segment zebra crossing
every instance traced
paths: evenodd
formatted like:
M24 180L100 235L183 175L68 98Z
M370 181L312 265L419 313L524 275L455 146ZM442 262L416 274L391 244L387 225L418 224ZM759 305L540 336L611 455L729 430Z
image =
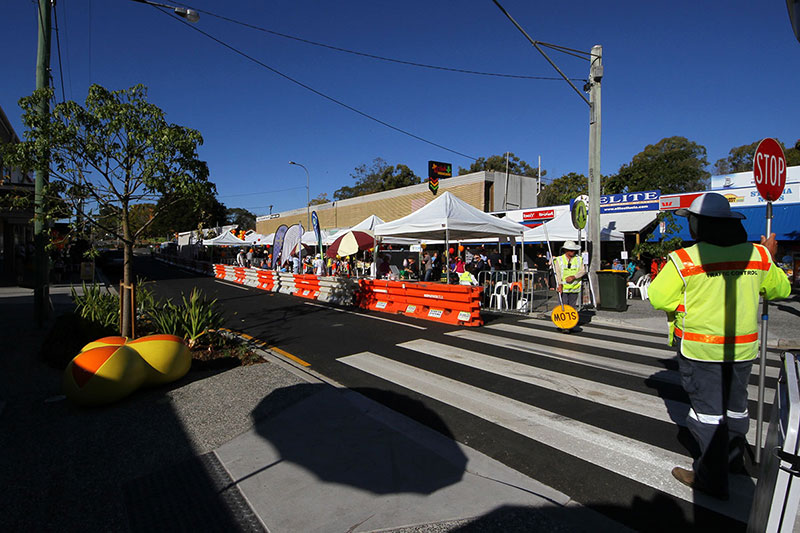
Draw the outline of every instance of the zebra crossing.
M587 325L577 334L565 335L555 331L551 323L531 318L513 323L488 324L479 330L462 329L449 332L437 339L421 338L398 343L392 353L359 352L336 359L341 363L470 414L543 445L689 503L703 507L746 523L756 482L747 476L731 476L730 501L723 502L692 491L672 478L669 471L675 466L690 467L691 455L675 438L675 425L684 425L689 406L680 388L680 379L674 350L666 346L664 335L645 331ZM589 408L585 417L578 408L565 414L543 399L558 397L560 406L570 402L596 406L596 411L612 414L597 418ZM766 399L771 402L780 363L777 353L768 355ZM502 388L481 387L480 376L503 379ZM756 375L751 377L750 400L757 398ZM647 426L648 431L619 431L628 421L631 428ZM468 369L470 379L461 379L460 368ZM755 420L747 439L754 443Z

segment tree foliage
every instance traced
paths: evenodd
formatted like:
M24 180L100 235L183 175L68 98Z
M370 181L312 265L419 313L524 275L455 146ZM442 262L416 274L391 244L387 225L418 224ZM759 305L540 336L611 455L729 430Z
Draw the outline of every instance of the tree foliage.
M317 196L316 197L311 199L309 203L310 206L319 205L323 204L328 203L331 201L328 197L328 193L322 193Z
M588 179L584 175L572 172L562 176L543 186L538 198L538 206L547 206L568 204L571 200L580 195L587 194L588 190Z
M363 164L356 168L351 175L357 182L353 187L345 186L338 189L334 192L334 200L341 200L413 185L421 183L421 179L413 173L410 168L402 164L395 166L390 165L381 158L376 158L370 166Z
M462 175L476 172L485 171L506 172L506 154L502 155L493 155L486 158L480 157L471 164L469 168L465 168L459 167L458 175ZM534 177L538 177L538 167L533 167L510 151L508 154L508 170L510 174L520 175ZM546 175L546 171L542 171L542 176Z
M256 226L256 215L243 208L228 208L226 211L227 224L236 224L239 230L255 230Z
M717 160L714 166L715 172L719 175L751 171L753 170L753 159L760 140L749 144L732 148L727 157ZM787 166L793 166L800 165L800 140L798 140L793 147L787 149L783 142L778 141L784 151L787 162Z
M172 209L167 209L153 224L148 234L152 236L157 236L169 239L173 237L175 233L225 225L228 217L226 206L218 200L214 191L208 191L207 193L194 195L189 197L175 197L171 194L163 195L158 202L158 208L168 204Z
M632 251L632 254L637 257L641 255L658 258L665 257L671 252L681 247L683 241L678 235L681 228L675 218L675 214L671 211L662 211L657 216L657 224L664 223L665 227L658 240L650 242L646 239L635 246Z
M2 155L5 164L23 170L50 170L50 184L45 192L49 196L58 196L75 210L84 201L88 209L83 213L87 222L120 240L124 247L123 283L132 288L133 278L132 250L134 245L154 222L180 200L213 193L214 185L208 181L208 166L198 158L197 147L203 143L199 131L166 122L164 111L147 101L147 89L141 85L118 91L110 91L98 85L91 85L84 105L71 101L59 103L43 118L39 113L39 106L52 100L52 89L41 89L19 101L23 112L22 120L27 129L22 143L4 145ZM151 203L168 195L169 201L158 201L147 221L137 228L131 221L132 206L143 203ZM124 299L120 333L130 336L132 323L129 301ZM120 225L109 225L105 215L118 212ZM125 298L131 297L126 289Z
M705 147L683 137L677 136L662 139L658 143L646 146L643 151L635 155L630 163L622 165L618 173L607 178L604 189L607 194L614 194L650 190L660 190L662 194L687 192L703 190L710 175L705 169L708 164Z

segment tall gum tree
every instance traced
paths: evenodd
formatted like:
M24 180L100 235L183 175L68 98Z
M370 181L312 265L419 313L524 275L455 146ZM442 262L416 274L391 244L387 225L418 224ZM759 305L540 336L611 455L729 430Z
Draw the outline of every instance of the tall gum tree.
M51 197L58 196L77 212L83 201L89 210L82 215L85 221L120 240L124 248L122 307L119 330L123 336L132 336L134 318L131 307L134 275L132 258L134 245L152 223L172 206L173 202L156 202L165 195L178 201L215 193L215 187L208 179L208 166L198 158L197 148L203 143L201 134L196 130L168 123L162 110L147 100L147 88L140 84L127 89L112 91L93 84L89 89L84 105L68 101L55 105L45 120L37 116L37 104L43 99L52 100L52 89L42 89L20 100L26 130L23 143L3 146L2 155L6 163L26 170L49 169L50 181L44 193ZM132 219L137 204L155 203L148 220L137 223ZM100 213L119 212L119 225L109 226Z

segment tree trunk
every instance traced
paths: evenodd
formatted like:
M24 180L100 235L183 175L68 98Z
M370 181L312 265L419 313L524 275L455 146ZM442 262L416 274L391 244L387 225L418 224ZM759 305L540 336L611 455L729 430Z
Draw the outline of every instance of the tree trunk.
M120 314L120 334L125 337L133 337L134 333L134 324L135 316L132 308L133 300L133 250L134 242L131 236L128 208L127 202L123 202L121 211L124 254L123 263L123 280L120 296L121 313Z

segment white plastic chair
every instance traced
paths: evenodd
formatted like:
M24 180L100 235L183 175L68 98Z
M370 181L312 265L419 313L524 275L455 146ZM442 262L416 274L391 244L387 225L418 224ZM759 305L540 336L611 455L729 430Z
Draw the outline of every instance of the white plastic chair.
M494 307L499 310L506 309L508 308L508 299L509 285L503 282L497 282L490 297L489 307Z
M638 293L642 300L647 300L647 287L650 282L650 274L646 274L639 279L636 283L628 282L627 289L627 298L633 298L634 292L638 291Z

